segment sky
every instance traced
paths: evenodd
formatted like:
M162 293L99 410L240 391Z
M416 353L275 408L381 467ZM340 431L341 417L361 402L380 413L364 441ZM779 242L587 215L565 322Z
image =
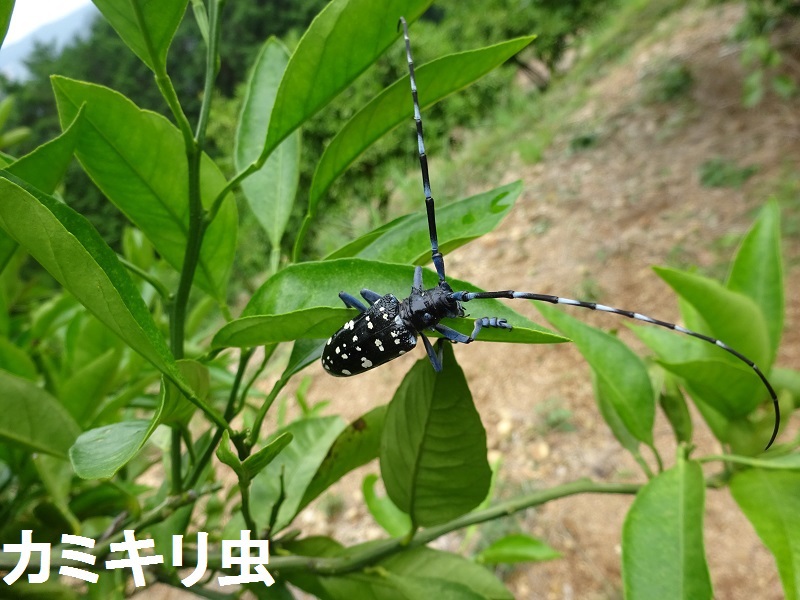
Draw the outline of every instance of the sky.
M20 40L26 35L46 24L57 20L86 5L91 4L90 0L16 0L9 29L4 44L8 45Z

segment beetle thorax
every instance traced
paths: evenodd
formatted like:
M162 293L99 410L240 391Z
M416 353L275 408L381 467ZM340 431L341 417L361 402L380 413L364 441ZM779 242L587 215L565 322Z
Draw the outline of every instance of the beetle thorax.
M463 317L465 313L460 303L452 298L452 290L446 282L441 282L437 287L420 291L412 289L411 295L401 302L399 316L405 323L416 331L420 331L435 326L442 318L449 318Z

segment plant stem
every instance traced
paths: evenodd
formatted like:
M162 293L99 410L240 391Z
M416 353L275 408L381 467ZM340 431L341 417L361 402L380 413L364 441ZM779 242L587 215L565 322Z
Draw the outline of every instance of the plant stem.
M310 212L307 212L303 220L295 241L292 258L293 262L299 262L301 250L309 227L313 216Z
M120 263L127 269L139 277L152 286L162 299L165 304L170 302L170 292L161 282L149 273L136 265L130 262L119 254L117 257Z
M239 365L237 371L229 396L224 415L225 421L230 421L236 413L236 400L241 383L248 363L253 353L253 349L246 349L240 354ZM226 428L219 426L216 431L204 453L196 463L186 482L186 488L194 487L202 473L211 459L219 443Z
M181 432L179 427L174 425L171 429L171 443L170 447L171 453L170 459L171 465L171 494L176 495L180 494L182 490L182 481L181 468L182 464L181 445Z
M327 575L339 575L363 568L399 551L424 545L448 533L472 525L489 521L521 511L557 499L584 493L617 494L635 494L643 486L639 484L607 483L594 482L588 479L582 479L545 490L534 492L493 506L483 510L472 512L444 524L420 530L408 541L403 537L389 539L373 545L362 551L334 558L314 558L298 556L284 557L277 556L270 559L270 568L283 571L304 570Z
M283 388L288 382L290 378L282 376L275 384L259 410L253 424L247 440L247 445L250 449L257 443L260 430L267 412Z
M545 490L530 493L485 509L469 513L447 523L418 531L410 541L405 540L405 536L383 540L364 549L334 557L282 556L270 556L269 568L286 572L302 570L325 575L340 575L358 570L375 563L388 556L410 548L422 546L450 532L473 525L512 515L517 512L558 499L580 494L635 494L642 488L641 484L595 482L588 479L582 479ZM158 507L147 513L133 525L124 528L140 530L151 524L161 521L183 506L194 502L199 496L221 488L218 484L203 491L190 490L178 496L171 496ZM108 553L110 543L122 538L121 532L117 532L96 546L91 553L96 556L103 556ZM10 570L18 563L19 554L0 552L0 570ZM209 549L208 568L221 570L221 559L220 548ZM63 558L55 550L51 557L51 566L71 565L78 566L84 565ZM184 559L189 564L196 559L196 552L185 550ZM28 569L38 566L39 555L33 554Z
M175 358L182 358L185 333L185 322L187 305L202 246L203 237L209 223L202 204L200 184L200 172L207 125L213 93L213 84L216 76L217 57L220 33L219 22L220 9L225 0L214 0L209 3L209 40L206 57L206 73L202 103L195 135L190 142L186 140L186 149L188 169L188 186L189 222L186 247L178 289L175 298L170 325L170 343Z

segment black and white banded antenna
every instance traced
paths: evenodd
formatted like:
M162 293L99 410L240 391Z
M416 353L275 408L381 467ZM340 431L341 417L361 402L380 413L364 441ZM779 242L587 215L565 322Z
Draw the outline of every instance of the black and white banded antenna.
M772 400L775 414L775 423L771 437L765 449L769 449L777 437L780 425L780 408L776 392L760 368L750 359L721 340L688 329L680 325L647 316L640 313L608 306L602 304L545 294L506 290L490 292L477 292L461 291L449 293L449 298L459 303L482 299L523 299L577 307L615 314L661 327L699 339L716 346L732 355L750 367L760 379ZM418 143L419 158L428 222L433 263L439 277L439 288L451 289L446 281L443 255L439 251L435 217L435 208L431 192L427 161L424 145L423 130L407 24L402 16L398 23L402 26L406 50ZM511 329L511 325L500 319L485 317L476 320L474 330L470 336L465 336L438 324L433 327L453 343L471 343L482 328L488 326Z
M429 233L432 252L432 260L441 283L445 281L445 273L444 258L439 249L435 217L435 209L434 200L432 196L428 170L427 157L425 151L423 129L416 84L414 66L408 33L407 23L404 17L400 17L398 25L402 25L406 51L414 109L414 119L416 126L419 157L429 229Z
M758 365L741 353L720 340L707 335L690 330L680 325L650 317L640 313L608 306L602 304L543 294L506 290L490 292L472 292L464 291L454 292L451 297L457 301L463 303L479 299L527 299L535 301L572 306L620 315L628 318L669 329L699 339L716 346L728 352L747 365L755 372L768 392L773 404L775 415L775 423L771 437L765 449L769 448L773 443L778 433L780 425L780 408L776 392Z

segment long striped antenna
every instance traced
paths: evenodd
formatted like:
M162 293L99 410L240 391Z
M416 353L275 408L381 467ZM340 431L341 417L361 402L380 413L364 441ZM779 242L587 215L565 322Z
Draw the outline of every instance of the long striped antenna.
M765 386L772 400L775 414L775 423L771 438L765 449L769 449L777 437L780 425L780 409L776 393L767 378L754 362L722 341L706 335L692 331L676 324L657 319L638 313L591 302L577 300L550 295L507 290L491 292L472 292L462 291L452 293L451 298L460 302L468 302L472 300L492 298L523 299L573 306L621 315L636 320L666 328L704 341L714 345L728 352L752 368ZM477 330L470 337L474 340Z
M445 269L443 256L439 250L435 216L434 200L431 195L431 189L428 171L427 158L425 151L422 122L415 79L414 65L411 50L407 23L404 17L400 17L398 27L402 24L410 79L411 92L414 110L414 120L416 125L420 166L422 174L423 191L425 198L433 263L436 269L440 282L445 282Z

